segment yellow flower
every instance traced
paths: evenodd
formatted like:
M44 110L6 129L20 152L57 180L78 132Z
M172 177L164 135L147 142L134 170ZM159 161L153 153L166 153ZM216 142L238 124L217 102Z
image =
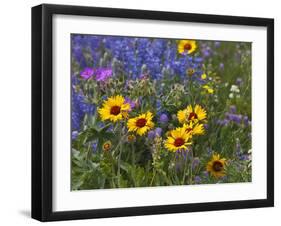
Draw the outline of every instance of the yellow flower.
M185 128L181 127L182 128L177 128L175 129L170 131L170 135L167 138L165 142L165 147L170 151L175 152L179 150L186 150L191 143L190 139L191 137L191 135L185 131Z
M125 103L125 101L124 97L118 95L109 98L103 102L103 106L98 111L100 115L102 121L109 120L115 122L124 118L126 118L130 109L130 105L129 103Z
M218 154L213 154L212 158L207 164L206 169L210 174L216 178L219 178L225 176L226 173L225 172L226 159L224 158L220 158L220 155Z
M143 113L145 114L140 114L140 115L134 118L129 119L127 123L128 131L131 132L135 132L139 135L141 136L145 134L148 131L154 127L154 123L152 121L153 116L151 112L147 111L149 112Z
M112 145L111 141L107 141L103 144L102 149L103 147L103 151L109 151L111 149Z
M203 135L205 132L203 124L201 124L197 123L195 124L191 122L188 124L184 124L183 127L187 133L190 133L192 135Z
M181 54L186 54L184 53L190 54L195 51L197 47L196 42L195 40L180 40L178 43L178 52Z
M177 117L180 123L184 124L185 123L193 122L196 123L200 121L202 121L206 119L207 115L206 111L199 105L195 105L194 109L190 104L188 107L183 110L179 110L177 114Z
M208 85L204 85L203 87L209 94L213 94L214 92L214 90L210 87Z
M207 77L207 76L204 72L201 76L201 79L205 80Z

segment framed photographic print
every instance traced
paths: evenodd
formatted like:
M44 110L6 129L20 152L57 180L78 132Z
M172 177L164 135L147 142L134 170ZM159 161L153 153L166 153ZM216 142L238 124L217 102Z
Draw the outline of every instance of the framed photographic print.
M47 221L172 213L274 206L274 19L194 14L183 13L43 4L32 8L32 217L41 221Z

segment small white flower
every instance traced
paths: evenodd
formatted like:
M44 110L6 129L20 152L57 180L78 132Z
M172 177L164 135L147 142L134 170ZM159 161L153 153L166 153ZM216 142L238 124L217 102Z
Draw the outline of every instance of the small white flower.
M230 91L232 92L239 93L240 91L238 87L239 86L233 85L232 84Z
M229 95L229 99L230 97L232 99L234 96L233 92L232 94L231 92Z
M225 83L225 87L228 87L229 83Z

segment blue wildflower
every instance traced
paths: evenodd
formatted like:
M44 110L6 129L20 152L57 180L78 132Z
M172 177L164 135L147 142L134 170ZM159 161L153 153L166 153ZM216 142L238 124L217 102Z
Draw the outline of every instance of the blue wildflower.
M162 129L158 127L155 129L155 134L160 137L162 133Z
M155 137L155 131L152 130L148 132L148 138L150 139L154 139Z
M163 113L161 114L159 119L160 123L164 125L165 124L169 121L169 119L167 115L168 114Z
M201 177L199 176L195 176L194 179L195 184L200 184L202 181Z

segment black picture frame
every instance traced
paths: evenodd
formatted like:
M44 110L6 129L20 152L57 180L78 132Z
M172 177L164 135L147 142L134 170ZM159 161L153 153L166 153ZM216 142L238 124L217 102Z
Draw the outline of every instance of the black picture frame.
M202 211L221 210L265 207L269 207L274 206L274 19L230 16L208 15L171 12L149 11L124 9L58 5L43 4L32 8L32 218L42 221L71 220L76 219L115 217L141 215L160 214ZM267 140L267 198L254 200L217 202L186 204L177 204L154 206L84 210L79 210L56 212L52 210L52 128L53 95L52 90L53 85L52 72L52 19L54 14L92 16L103 17L137 19L207 23L229 25L236 25L259 26L267 28Z

